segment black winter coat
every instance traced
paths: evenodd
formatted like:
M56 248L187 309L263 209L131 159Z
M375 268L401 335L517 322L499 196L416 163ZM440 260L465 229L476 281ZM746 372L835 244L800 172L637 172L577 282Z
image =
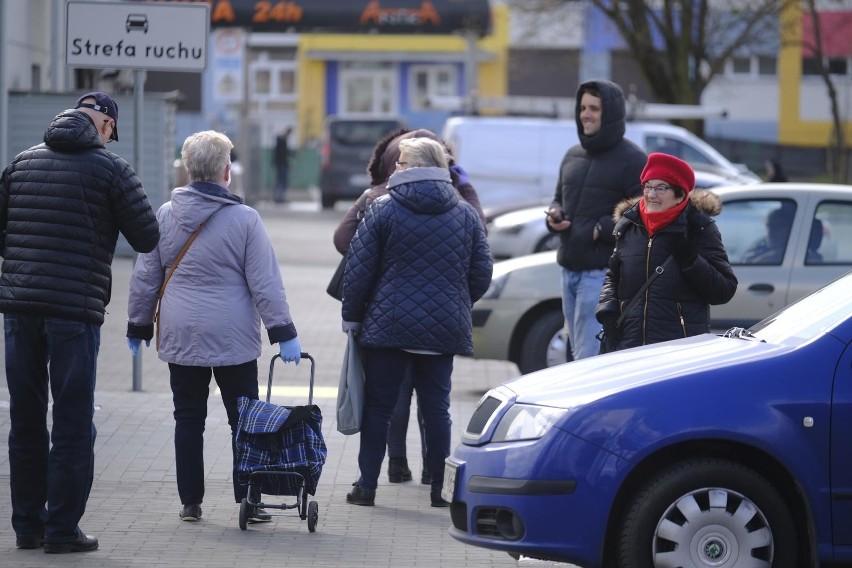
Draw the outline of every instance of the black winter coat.
M45 132L44 142L19 154L0 176L0 252L3 258L0 280L0 311L60 318L101 325L111 292L111 264L120 231L135 251L144 253L155 249L159 239L159 226L141 183L131 166L124 160L104 147L92 121L84 112L68 109L55 117Z
M601 322L618 317L655 269L680 245L693 246L697 255L689 266L680 266L680 261L673 259L662 274L657 277L626 316L620 328L617 350L710 332L709 306L727 303L736 292L737 280L731 267L717 226L710 216L721 212L721 200L709 190L695 190L690 193L690 202L674 221L650 238L639 214L639 198L622 203L616 210L615 245L596 311L596 317Z
M571 227L561 232L557 260L561 266L573 271L583 271L605 269L613 248L613 212L618 202L641 194L640 176L647 160L645 153L633 143L623 138L625 131L625 102L620 86L607 81L590 81L579 86L575 114L580 144L569 149L560 164L559 177L551 208L561 209L564 219L572 221ZM601 94L602 110L602 128L592 136L585 136L579 116L580 92L589 85L597 87ZM594 240L594 227L600 225L599 239ZM549 225L547 230L554 232Z
M363 347L423 350L445 354L472 355L472 306L489 288L492 271L492 261L481 219L473 206L461 200L451 183L448 169L434 168L410 168L393 175L388 184L389 193L374 200L357 230L347 254L342 312L344 322L361 323L359 342Z

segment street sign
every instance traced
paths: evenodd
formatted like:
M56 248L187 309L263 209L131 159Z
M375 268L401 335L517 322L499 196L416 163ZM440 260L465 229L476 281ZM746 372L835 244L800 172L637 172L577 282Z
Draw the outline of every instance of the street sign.
M176 71L203 71L207 64L208 39L210 22L209 5L205 3L175 3L159 4L144 2L92 2L68 0L66 15L66 64L73 67L96 68L119 68L143 70Z

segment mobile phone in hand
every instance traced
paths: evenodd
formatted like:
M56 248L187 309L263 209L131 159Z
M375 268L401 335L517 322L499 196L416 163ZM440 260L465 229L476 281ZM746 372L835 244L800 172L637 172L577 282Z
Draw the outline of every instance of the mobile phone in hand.
M543 211L553 222L558 223L562 222L565 219L563 219L561 214L557 213L555 214L548 210Z

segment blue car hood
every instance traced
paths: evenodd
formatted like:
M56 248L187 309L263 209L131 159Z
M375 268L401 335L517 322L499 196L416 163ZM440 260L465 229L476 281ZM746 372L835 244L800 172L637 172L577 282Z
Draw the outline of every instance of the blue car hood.
M516 402L564 408L575 408L629 389L698 374L711 370L774 356L793 349L789 346L705 334L688 338L635 348L589 358L545 369L508 382L503 386L516 394Z

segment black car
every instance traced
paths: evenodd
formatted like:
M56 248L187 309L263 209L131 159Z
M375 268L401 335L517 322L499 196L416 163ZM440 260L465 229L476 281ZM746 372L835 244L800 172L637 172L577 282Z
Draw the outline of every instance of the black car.
M319 184L322 208L332 208L337 200L354 200L370 186L370 177L367 173L367 167L376 143L388 133L404 127L403 122L397 119L389 118L378 119L329 117L326 122L321 153L321 167Z

